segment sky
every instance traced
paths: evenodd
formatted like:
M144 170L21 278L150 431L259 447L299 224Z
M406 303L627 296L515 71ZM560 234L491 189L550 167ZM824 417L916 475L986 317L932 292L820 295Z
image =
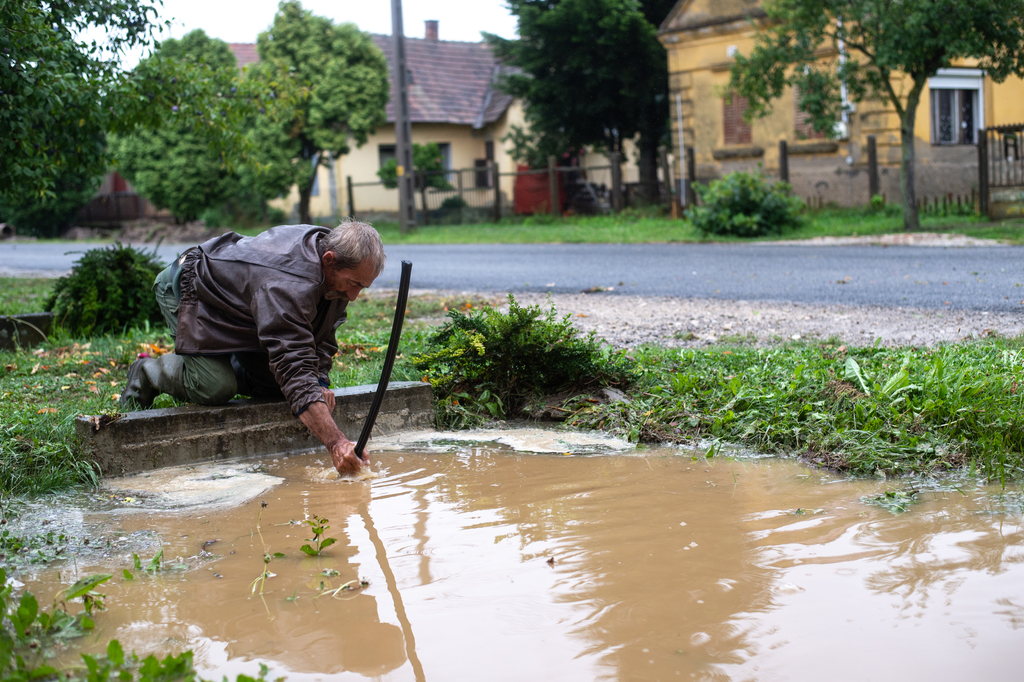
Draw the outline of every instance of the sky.
M277 8L278 0L164 0L160 19L172 21L169 37L179 38L193 29L201 28L209 35L227 42L254 43L258 33L269 28ZM509 38L516 36L516 20L509 12L503 0L403 0L404 34L409 37L424 38L424 20L439 20L439 39L477 42L481 40L480 32L485 31ZM352 22L365 32L388 34L392 33L391 4L390 0L302 0L303 7L319 15L328 17L337 23Z

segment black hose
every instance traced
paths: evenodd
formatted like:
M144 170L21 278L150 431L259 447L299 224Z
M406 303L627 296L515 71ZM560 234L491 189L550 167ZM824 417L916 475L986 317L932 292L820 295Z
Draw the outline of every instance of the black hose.
M388 386L396 355L403 325L407 302L411 275L412 263L408 261L402 261L401 277L394 319L392 329L381 375L375 395L355 448L355 453L364 460L363 453L379 411Z

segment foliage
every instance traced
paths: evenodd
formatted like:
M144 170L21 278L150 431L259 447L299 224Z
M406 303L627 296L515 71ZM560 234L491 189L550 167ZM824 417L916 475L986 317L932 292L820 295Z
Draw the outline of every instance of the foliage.
M290 162L300 193L300 221L310 223L309 198L318 167L329 164L331 158L347 154L353 141L358 147L364 144L377 127L385 123L385 107L389 98L389 85L386 59L369 36L350 23L335 25L328 19L304 10L298 0L286 0L280 4L271 29L258 35L257 46L261 62L251 67L251 80L274 78L276 74L290 74L297 82L310 88L308 95L297 102L278 128L277 137L283 144L276 151Z
M547 168L549 156L559 157L569 145L553 139L551 135L538 135L529 133L521 126L513 123L509 128L509 132L500 140L511 145L510 156L518 163L537 170Z
M706 186L696 184L695 188L701 199L701 204L691 210L689 217L695 228L705 234L728 235L739 237L759 237L781 234L785 229L799 227L801 223L800 212L804 207L801 199L790 196L790 186L785 182L770 183L763 175L741 172L732 172Z
M337 542L335 538L322 538L322 536L329 527L327 524L329 519L313 515L312 517L304 520L303 522L310 527L311 531L315 536L308 541L314 543L315 547L308 544L302 545L300 549L304 553L309 556L319 556L323 550Z
M105 656L81 655L84 665L57 670L53 665L54 655L73 641L94 630L93 611L100 608L100 595L91 589L110 579L110 575L105 574L90 576L79 581L60 594L49 611L41 609L35 596L27 590L16 601L13 596L13 582L9 581L4 569L0 568L0 678L6 682L28 682L32 680L61 680L67 682L168 682L175 679L184 682L198 682L202 680L194 668L192 652L188 651L159 660L153 654L141 660L136 654L126 655L117 639L108 642ZM259 676L255 679L244 675L238 675L235 682L265 682L269 669L261 663ZM85 609L81 612L71 615L66 603L73 599L83 599Z
M902 160L901 179L904 224L907 231L919 227L914 190L914 127L917 109L930 77L939 70L972 58L997 83L1011 75L1024 76L1024 0L983 0L967 3L956 0L910 0L893 4L886 0L773 0L764 4L768 18L757 35L755 47L749 55L736 55L728 87L749 99L748 117L766 116L772 101L780 96L786 87L796 85L804 96L800 108L810 115L815 129L830 135L842 107L841 83L855 102L870 98L889 102L901 119ZM904 76L909 80L905 88L899 82Z
M54 312L56 324L64 328L70 334L84 336L117 330L127 326L137 326L162 323L162 316L152 292L154 279L164 266L157 258L155 251L149 254L118 243L109 247L88 250L76 263L69 274L56 282L53 292L45 305L46 310Z
M503 88L529 103L525 112L531 133L539 138L537 146L545 156L561 153L596 144L610 151L622 151L622 141L639 135L641 182L656 181L657 148L666 130L668 111L667 93L668 83L666 52L657 38L657 28L675 4L675 0L563 0L554 3L546 0L509 0L510 11L518 17L518 40L508 40L485 33L498 56L519 70L505 76ZM532 167L539 159L533 158L529 162Z
M126 136L115 136L110 146L119 171L140 193L160 208L169 209L178 220L191 221L210 208L223 205L229 198L254 194L257 205L265 198L275 196L290 184L291 177L275 177L276 183L259 183L266 169L260 167L260 159L267 154L251 132L247 140L251 143L238 164L230 163L223 150L212 144L210 126L194 126L192 121L175 119L156 129L143 129ZM234 55L224 41L209 38L202 30L196 29L179 40L165 40L150 59L185 64L205 74L205 88L236 96L242 91L246 101L232 100L232 108L242 109L235 124L247 128L256 127L260 119L273 119L282 107L279 90L283 89L296 96L287 78L272 82L240 80ZM227 105L218 110L204 112L202 118L215 119L228 117ZM257 109L254 103L261 94L264 98Z
M438 144L432 142L424 144L413 143L413 157L414 169L417 174L424 174L417 177L417 188L422 186L420 177L424 178L427 187L439 189L452 189L445 176L444 162ZM392 189L398 187L397 174L397 159L391 158L377 172L385 187Z
M41 198L36 194L30 192L8 193L6 197L0 194L0 217L14 225L18 233L43 238L52 238L61 236L72 226L75 216L92 198L100 182L100 177L92 173L61 169L55 176L51 194ZM101 149L104 143L101 135L92 144Z
M145 0L74 0L67 2L23 0L0 3L0 49L5 57L0 62L0 191L6 204L22 206L34 198L42 202L56 197L67 178L93 178L104 173L111 159L103 143L105 133L129 134L139 126L153 128L170 119L208 132L211 146L231 157L240 154L245 142L239 120L258 106L259 93L220 89L211 79L209 65L156 56L145 59L129 73L120 68L120 56L128 49L144 48L154 43L156 7ZM104 34L104 41L90 41L83 37L96 30Z
M412 359L416 368L424 372L434 389L441 411L466 416L466 409L480 416L503 418L518 415L527 400L564 390L626 383L629 378L629 364L622 355L602 349L592 333L580 338L568 315L559 320L553 305L545 312L538 306L521 307L510 294L507 314L490 307L466 314L458 310L448 311L449 321L430 338L428 350Z
M603 426L643 442L693 442L699 438L739 444L763 453L798 454L819 465L863 475L926 472L971 466L997 481L1024 476L1024 391L1024 339L992 339L926 348L848 347L835 342L787 344L762 348L728 347L677 350L647 349L637 358L643 369L633 403L597 406L577 419L576 426Z

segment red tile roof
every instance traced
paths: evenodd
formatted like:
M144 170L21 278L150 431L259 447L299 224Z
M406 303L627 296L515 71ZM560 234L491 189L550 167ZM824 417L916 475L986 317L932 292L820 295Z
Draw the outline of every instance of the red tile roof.
M410 120L415 123L446 123L468 125L479 128L500 118L513 101L512 97L496 89L494 82L503 69L497 62L487 43L478 43L406 38L405 42L408 68L412 75L409 84ZM240 67L259 60L255 44L229 43ZM371 34L372 39L388 60L390 81L392 74L394 44L391 35ZM394 108L390 100L387 106L387 121L394 122Z
M248 64L259 61L259 57L256 48L256 44L244 43L229 43L228 46L235 55L239 68L243 68Z

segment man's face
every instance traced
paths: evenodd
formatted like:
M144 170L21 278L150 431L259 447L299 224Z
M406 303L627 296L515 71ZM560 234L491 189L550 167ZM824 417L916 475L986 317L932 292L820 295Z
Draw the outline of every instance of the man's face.
M370 261L364 261L354 268L338 270L334 269L335 259L333 252L329 251L323 255L323 265L324 277L327 287L325 298L331 300L344 298L351 302L356 300L363 289L369 287L375 279L374 267Z

